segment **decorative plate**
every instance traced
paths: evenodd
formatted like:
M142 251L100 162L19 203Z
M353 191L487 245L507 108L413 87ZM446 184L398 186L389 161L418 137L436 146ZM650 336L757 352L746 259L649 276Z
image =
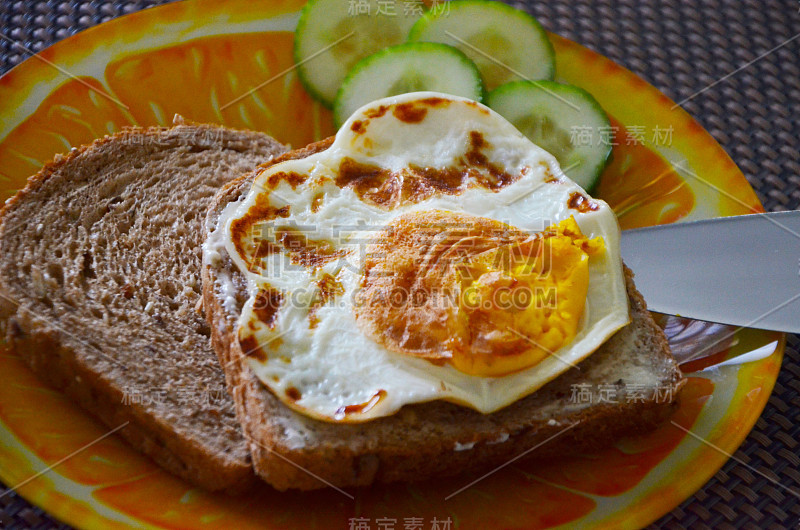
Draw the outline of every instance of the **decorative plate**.
M539 528L559 526L639 527L656 519L689 497L716 472L747 436L767 401L780 368L784 342L783 334L748 329L729 334L727 328L672 319L663 321L682 360L705 349L702 357L682 364L689 377L676 415L652 434L624 439L608 450L548 463L515 462L454 496L445 498L471 481L466 477L353 491L354 500L332 489L311 493L277 493L266 485L240 498L202 492L163 471L128 446L58 392L39 382L14 351L0 352L0 441L0 480L66 523L85 528L418 528ZM264 131L296 147L334 133L330 113L308 97L292 68L293 33L303 3L297 0L190 0L130 14L75 35L30 58L0 78L0 194L8 198L56 154L130 125L169 125L175 112L191 120ZM607 59L565 39L551 35L557 54L557 78L590 90L612 117L612 126L603 140L613 143L613 160L604 174L597 194L614 207L624 228L762 211L754 191L723 149L692 118L649 84ZM755 349L757 361L711 366Z

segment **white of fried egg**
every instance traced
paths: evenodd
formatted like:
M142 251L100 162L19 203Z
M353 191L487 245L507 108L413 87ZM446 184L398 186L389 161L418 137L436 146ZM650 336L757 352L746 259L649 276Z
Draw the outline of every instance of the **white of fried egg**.
M236 335L247 362L259 379L286 405L306 415L328 421L359 422L396 413L403 405L443 399L489 414L533 392L591 354L629 320L616 217L606 203L591 198L564 175L553 156L532 143L501 116L477 102L438 93L420 92L385 98L362 107L343 125L328 148L305 158L280 162L259 172L247 197L226 207L211 240L222 245L248 280L249 296L238 321Z

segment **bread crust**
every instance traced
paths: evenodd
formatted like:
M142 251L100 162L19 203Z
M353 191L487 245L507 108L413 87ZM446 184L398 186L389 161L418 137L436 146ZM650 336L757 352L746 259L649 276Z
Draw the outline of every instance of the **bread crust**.
M13 297L13 280L0 270L0 319L5 337L11 349L19 354L39 377L68 396L112 429L124 425L118 432L128 443L164 468L194 484L209 490L242 491L255 482L247 450L233 447L225 454L212 454L202 439L194 432L178 432L169 418L158 415L141 403L128 402L119 381L110 380L82 355L84 344L70 336L73 330L58 329L34 309L33 301ZM247 131L238 131L209 125L193 124L176 127L132 127L77 148L64 155L59 155L28 180L26 187L5 203L0 213L0 253L7 234L16 229L7 222L9 215L32 198L59 171L82 158L103 149L112 149L127 142L153 142L157 144L167 139L192 146L193 138L224 142L227 146L266 160L269 152L280 153L286 149L265 134ZM235 443L244 447L242 435L236 435L240 441Z
M548 402L542 395L553 395L552 402L564 403L571 385L581 381L581 372L571 370L535 393L493 414L484 415L470 409L441 401L406 406L393 416L355 425L334 424L307 418L289 409L262 384L247 365L235 335L236 315L229 314L223 305L216 287L220 269L230 276L244 298L244 280L227 255L222 255L222 266L216 268L204 262L202 273L204 307L212 332L212 343L226 374L226 378L235 400L237 415L250 446L255 473L279 490L293 489L308 490L327 486L365 486L378 482L410 481L456 474L466 469L476 470L497 465L524 453L526 457L545 458L607 446L622 436L649 430L667 418L675 409L677 395L684 382L669 349L666 337L647 312L645 302L635 288L631 271L624 267L632 321L580 366L585 369L602 362L632 341L645 341L648 358L672 398L668 400L651 399L642 402L604 403L556 417L535 417ZM232 182L218 193L209 210L205 228L213 230L225 205L245 195L258 170ZM279 157L269 164L307 156L328 148L329 139ZM296 431L306 435L298 444Z

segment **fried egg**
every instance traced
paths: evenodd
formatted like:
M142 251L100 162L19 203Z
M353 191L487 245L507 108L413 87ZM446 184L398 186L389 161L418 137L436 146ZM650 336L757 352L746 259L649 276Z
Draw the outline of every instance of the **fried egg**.
M592 198L564 175L554 157L531 142L498 114L473 100L422 91L388 98L363 106L341 127L329 148L302 159L282 161L259 172L248 195L224 209L215 235L248 281L248 297L237 324L236 336L247 363L263 384L290 408L320 420L355 423L393 414L404 405L442 399L490 414L533 392L590 355L629 320L616 217L606 203Z

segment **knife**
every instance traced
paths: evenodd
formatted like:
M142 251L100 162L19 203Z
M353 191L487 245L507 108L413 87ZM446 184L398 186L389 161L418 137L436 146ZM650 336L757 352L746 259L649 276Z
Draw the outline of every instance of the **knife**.
M800 210L728 217L628 230L622 231L621 250L623 260L634 272L637 289L641 292L650 310L695 319L734 325L795 333L800 333Z

